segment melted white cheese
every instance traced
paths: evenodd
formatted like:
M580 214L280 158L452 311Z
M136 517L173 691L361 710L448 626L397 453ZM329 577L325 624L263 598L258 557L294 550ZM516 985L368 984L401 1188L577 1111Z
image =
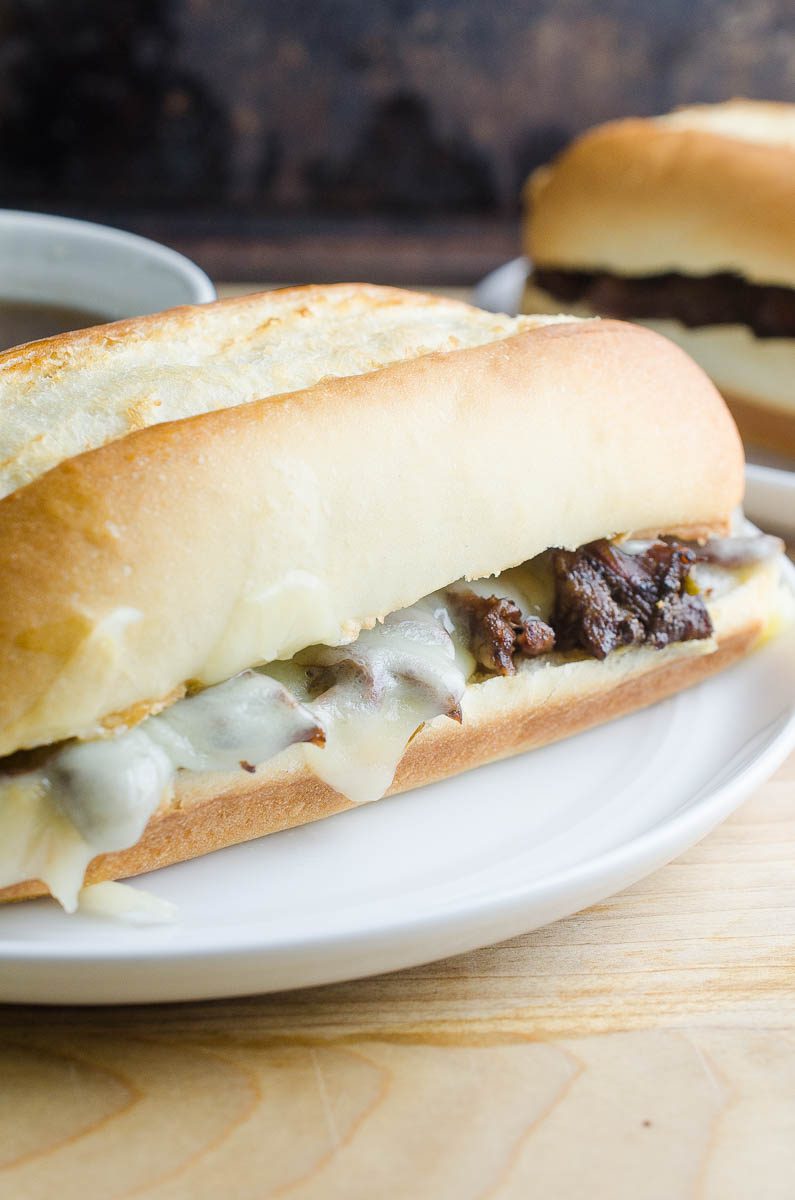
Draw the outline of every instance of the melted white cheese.
M152 814L170 799L177 771L227 771L262 764L296 742L325 739L325 748L306 746L307 765L320 777L356 803L378 798L387 790L409 738L423 722L457 707L474 664L461 636L450 637L453 625L441 598L431 596L412 608L392 615L347 647L306 649L293 663L274 664L269 673L251 670L174 704L169 709L112 739L66 744L43 768L0 781L0 887L33 878L40 878L68 911L74 911L87 865L97 854L127 848L139 840ZM306 667L333 672L332 684L310 704Z
M78 910L82 913L134 924L161 924L175 922L178 917L178 910L176 905L141 889L117 882L107 881L82 888L79 894Z
M84 841L75 827L54 801L42 776L34 775L7 779L0 789L0 887L34 879L42 880L68 911L74 911L78 891L88 865L96 851Z
M392 615L345 646L315 646L301 651L293 660L246 672L183 700L113 739L64 745L42 769L0 779L0 888L29 879L41 879L68 911L75 909L86 867L95 855L135 845L154 811L170 798L177 771L233 770L263 763L295 743L303 743L304 760L313 773L356 804L376 800L389 788L408 741L423 723L443 713L454 716L475 667L466 622L457 622L442 591ZM495 578L452 585L485 596L507 596L525 612L547 619L553 604L553 584L545 555ZM697 585L711 598L730 587L738 573L700 563L693 573ZM639 553L648 543L624 542L623 550ZM103 898L91 888L81 906Z
M315 775L356 804L379 799L388 789L410 738L423 723L443 713L456 712L474 663L461 646L457 648L445 625L453 625L442 602L431 596L425 602L387 617L384 623L361 633L355 643L340 648L316 647L297 655L297 665L335 669L335 682L311 704L326 732L325 747L305 746L306 762Z
M151 815L170 797L177 770L222 770L264 762L286 747L321 732L316 718L273 679L249 670L224 683L174 704L169 710L112 739L65 745L44 768L0 781L0 888L28 879L41 879L68 911L74 911L86 867L97 854L126 848L138 842Z
M696 563L691 567L689 575L690 581L705 601L712 601L721 597L737 585L740 572L737 568L729 568L709 563Z

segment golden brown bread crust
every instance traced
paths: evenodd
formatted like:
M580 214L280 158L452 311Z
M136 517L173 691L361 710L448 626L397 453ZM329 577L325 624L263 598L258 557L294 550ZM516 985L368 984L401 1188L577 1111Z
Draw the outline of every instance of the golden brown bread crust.
M729 122L720 131L659 119L625 119L596 127L575 140L554 162L533 175L526 186L525 246L532 261L540 266L641 276L671 271L700 275L730 270L756 282L795 287L795 143L744 139L741 110L754 107L746 103L738 109L737 136L728 136ZM795 125L795 107L789 106L790 114Z
M635 318L637 322L671 339L707 371L725 399L746 442L770 448L783 453L795 454L795 339L757 339L747 327L734 325L687 328L679 321ZM522 311L550 314L558 313L561 302L529 280L523 295ZM576 315L585 318L598 316L588 305L578 304L572 307Z
M336 284L289 288L172 310L61 335L0 352L0 497L28 484L63 461L146 427L312 387L326 378L360 375L432 352L446 352L494 341L534 326L535 320L488 313L456 300L367 284Z
M671 343L635 326L606 321L547 325L467 350L425 355L369 374L326 380L306 390L146 428L65 462L0 502L0 754L73 736L94 737L111 715L147 700L153 707L189 679L216 682L254 663L290 656L304 645L353 637L361 624L402 607L464 575L485 576L521 562L553 544L572 546L631 529L723 528L743 492L743 459L738 435L723 403L702 372Z
M611 686L586 692L573 702L569 694L533 710L511 702L492 708L484 718L460 726L441 718L423 729L407 748L389 795L419 787L499 759L551 743L652 704L702 680L737 661L755 644L764 628L764 613L728 635L713 654L691 656L658 652L659 665L636 674L611 676ZM236 787L214 794L212 776L196 788L191 803L154 815L140 841L130 849L97 857L88 868L86 883L130 877L199 856L221 848L329 816L353 807L346 799L305 770L242 778ZM31 898L47 892L39 882L31 881L0 890L0 902Z

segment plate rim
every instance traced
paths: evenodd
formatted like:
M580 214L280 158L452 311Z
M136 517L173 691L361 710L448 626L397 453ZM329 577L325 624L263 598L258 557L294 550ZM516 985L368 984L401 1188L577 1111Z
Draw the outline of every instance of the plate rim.
M56 953L34 953L39 943L15 943L11 953L0 944L0 966L10 967L17 963L47 963L54 967L127 963L156 963L165 959L172 963L211 962L260 953L264 964L270 951L288 951L302 955L314 950L326 951L337 946L352 946L377 939L381 945L391 938L431 933L476 917L495 916L536 899L548 899L577 879L592 886L630 860L639 868L635 881L645 877L649 857L666 864L709 834L740 805L745 797L773 774L795 748L795 701L788 716L770 736L770 740L735 776L690 806L621 844L523 887L517 884L482 899L469 899L445 908L444 913L432 912L407 920L396 917L360 929L293 935L283 942L271 938L266 946L252 936L216 943L210 947L166 941L137 949L126 946L116 954L111 947ZM662 834L666 843L662 859L656 850ZM573 912L581 912L590 905L577 905ZM613 895L633 884L622 884ZM235 931L226 928L225 938Z
M777 487L795 491L795 468L790 469L745 461L745 476L752 481L767 484L773 484Z

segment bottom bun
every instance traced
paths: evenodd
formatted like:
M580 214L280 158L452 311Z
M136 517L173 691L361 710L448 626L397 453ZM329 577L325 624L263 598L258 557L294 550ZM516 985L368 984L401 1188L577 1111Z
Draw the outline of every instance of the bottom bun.
M673 320L632 318L627 319L651 329L675 342L708 373L728 403L744 440L785 453L795 455L795 338L757 338L748 327L741 325L715 325L692 328ZM576 317L593 317L599 315L586 305L565 303L529 282L523 296L522 311L526 313L556 314L564 309Z
M552 655L524 663L513 677L493 677L468 687L462 703L463 723L459 725L442 716L429 723L412 739L399 765L390 795L428 784L499 759L539 747L648 706L698 682L739 660L767 633L777 609L779 563L767 563L710 607L716 640L673 645L661 650L646 648L619 650L604 660ZM96 857L88 868L87 884L133 876L209 853L214 850L327 817L355 806L307 770L300 745L280 755L279 766L264 766L255 773L185 775L179 782L174 803L153 815L140 841L129 849ZM47 888L35 880L0 890L0 900L18 900L46 894Z

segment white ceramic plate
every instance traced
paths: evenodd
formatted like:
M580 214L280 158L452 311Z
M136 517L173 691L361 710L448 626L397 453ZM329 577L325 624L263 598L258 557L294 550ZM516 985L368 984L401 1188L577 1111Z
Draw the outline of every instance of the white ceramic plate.
M554 746L475 771L451 780L152 874L134 884L178 905L180 917L173 925L134 927L87 915L67 916L48 899L0 909L0 1000L39 1003L131 1003L229 996L323 983L397 969L473 949L549 923L608 896L673 858L708 832L769 776L795 745L795 628L721 675L652 708Z
M754 451L750 451L746 471L746 495L744 505L749 516L761 527L775 531L791 542L795 541L795 469L787 469L764 459Z
M746 473L746 488L745 509L749 517L762 527L776 532L791 539L795 539L795 470L785 461L750 450ZM517 314L529 266L529 260L523 256L501 265L481 280L473 291L473 303L489 311Z

